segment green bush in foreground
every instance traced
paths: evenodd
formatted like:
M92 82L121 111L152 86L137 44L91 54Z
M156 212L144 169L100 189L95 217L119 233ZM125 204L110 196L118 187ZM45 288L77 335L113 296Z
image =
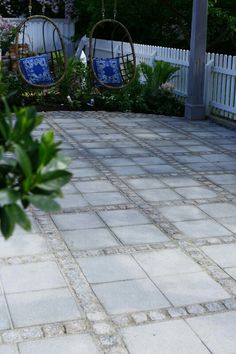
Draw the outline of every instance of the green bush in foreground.
M56 211L61 208L54 198L62 196L61 188L70 180L71 175L67 170L69 160L60 154L59 143L54 142L54 134L51 130L43 134L40 139L34 138L32 134L35 128L40 125L42 121L42 117L38 116L35 109L30 107L26 108L14 109L14 116L7 103L6 99L2 96L1 100L0 113L0 227L2 235L6 238L10 237L13 233L16 224L27 230L31 230L31 224L24 210L31 204L45 212Z

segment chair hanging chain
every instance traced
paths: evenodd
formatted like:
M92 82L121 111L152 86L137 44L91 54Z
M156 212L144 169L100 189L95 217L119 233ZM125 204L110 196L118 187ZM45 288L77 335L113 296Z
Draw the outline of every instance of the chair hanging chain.
M32 0L29 0L29 6L28 7L30 17L32 14Z
M42 14L45 15L45 10L46 8L45 4L45 0L44 0L42 4Z
M117 0L114 0L114 20L116 20L117 12Z
M117 0L114 0L114 8L113 12L114 16L114 20L116 19L117 13ZM100 0L102 1L102 10L101 8L102 15L103 20L105 17L105 4L104 0Z
M102 13L102 17L104 20L105 16L105 5L104 0L102 0L102 11L101 9Z

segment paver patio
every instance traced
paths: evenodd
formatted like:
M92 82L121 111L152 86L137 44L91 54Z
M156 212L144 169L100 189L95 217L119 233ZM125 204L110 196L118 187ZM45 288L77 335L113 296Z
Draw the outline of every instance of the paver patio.
M33 223L33 231L28 234L19 229L9 241L0 240L0 354L96 354L100 353L121 354L190 354L236 354L236 132L216 125L212 122L191 122L180 118L126 113L86 112L52 112L45 114L45 122L39 129L38 134L49 128L54 129L58 139L62 140L64 153L72 158L70 168L73 173L72 181L64 188L65 199L61 201L62 211L49 215L36 210L29 211Z

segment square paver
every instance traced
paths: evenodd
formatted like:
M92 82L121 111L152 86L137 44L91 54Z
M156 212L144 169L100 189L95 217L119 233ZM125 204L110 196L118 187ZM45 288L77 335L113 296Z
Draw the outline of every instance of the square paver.
M30 233L26 233L22 234L18 233L14 234L11 238L6 241L1 236L0 239L0 258L5 258L9 257L29 255L42 254L48 253L48 249L44 238L38 234L33 233L29 232Z
M201 269L191 258L187 256L181 251L177 249L171 250L162 250L155 252L149 252L136 254L134 257L140 265L150 277L157 276L161 276L172 275L180 273L188 273L197 272L201 270Z
M206 345L213 354L235 354L236 342L236 335L235 337L236 329L236 312L226 312L228 313L223 313L211 315L192 318L186 320L187 322L199 337L204 344Z
M10 322L10 317L8 313L7 306L4 297L0 295L0 326L0 330L5 330L10 328L11 327ZM1 349L1 345L0 347Z
M72 169L81 168L85 168L92 167L91 163L85 160L76 159L75 161L75 159L73 160L72 161L69 166L71 170ZM72 172L73 174L73 171Z
M217 197L217 194L208 188L204 187L187 187L185 188L176 188L175 191L185 198L188 199L198 199L213 198Z
M139 166L135 165L133 166L118 166L110 167L111 171L116 174L122 176L142 175L144 175L146 172Z
M222 174L220 175L206 175L207 178L211 181L217 184L222 185L232 184L236 184L236 174Z
M235 159L225 154L205 154L201 156L203 157L203 158L210 162L235 162Z
M52 218L59 230L68 230L85 229L90 228L103 227L104 225L97 215L94 213L66 213L68 214L64 214L52 215Z
M97 170L93 168L81 168L77 169L74 169L70 171L73 173L73 177L79 178L86 177L96 177L100 176L100 172Z
M83 272L87 279L91 283L99 283L117 281L122 280L146 278L146 275L131 256L125 255L113 255L109 256L89 257L79 259L79 264Z
M214 218L232 217L236 217L236 205L229 203L212 203L208 204L203 204L199 205L199 208L209 215Z
M176 320L174 321L170 321L154 324L145 325L127 328L121 331L121 333L128 348L130 354L176 354L211 354L201 341L183 320Z
M148 224L146 225L125 226L121 227L115 227L112 229L115 234L120 240L122 243L127 244L138 244L153 243L169 241L168 237L158 228L154 225Z
M231 235L231 232L213 220L209 220L208 219L204 220L188 221L180 222L176 222L175 225L186 237L191 238L200 238L209 237L226 236Z
M68 231L62 231L61 233L69 248L73 250L81 250L94 249L111 247L116 246L119 244L115 239L109 230L102 228L96 228L94 229L88 229Z
M102 162L104 164L107 166L130 166L135 165L135 162L130 159L122 158L111 158L107 159L103 159Z
M202 145L198 145L188 146L187 149L192 152L211 152L215 151L211 148L203 144Z
M164 207L159 209L161 212L168 220L176 222L178 221L195 220L203 219L209 217L199 209L197 207L193 206L189 205L191 206L180 206L168 207Z
M165 295L171 303L175 306L180 306L187 305L204 302L212 301L216 301L222 299L229 298L230 296L224 289L207 274L203 272L197 272L199 273L179 274L171 275L163 277L154 277L152 278L158 287Z
M104 221L105 223L111 227L118 226L133 225L146 224L150 223L149 219L143 215L138 211L133 209L129 209L131 210L123 210L107 211L103 211L98 213Z
M0 273L5 291L7 293L27 292L28 291L49 289L53 288L57 288L66 286L64 279L61 274L56 263L54 262L41 262L39 263L30 263L26 264L16 265L7 266L0 268Z
M138 191L138 193L145 201L150 202L157 202L173 200L180 200L182 197L170 189L149 189L147 190L142 190Z
M166 164L166 161L158 157L154 156L152 157L141 157L133 158L133 160L137 163L141 165L164 164Z
M99 157L108 156L114 156L119 155L118 151L116 149L112 148L102 148L98 149L90 149L90 153L94 155L99 158Z
M233 268L226 268L224 269L235 281L236 279L236 267L231 267Z
M116 314L130 312L150 310L155 309L169 307L169 303L157 288L153 284L149 279L142 279L138 280L129 280L120 282L106 283L102 284L94 285L92 287L96 295L105 308L108 313L112 314Z
M96 206L105 205L125 204L129 202L128 201L121 193L117 192L104 192L100 193L90 193L84 194L85 199L92 205Z
M75 302L68 289L58 289L39 291L11 294L7 295L7 299L12 319L15 327L29 326L55 322L72 320L81 318L81 315Z
M164 177L160 179L166 184L171 187L182 187L197 186L200 184L199 182L192 178L187 177L183 176L179 176L181 177Z
M217 165L219 168L224 170L225 171L236 171L236 166L235 161L233 162L223 162L217 163Z
M206 163L206 161L200 156L198 156L190 154L188 155L174 156L174 159L183 164L192 163Z
M88 205L87 201L79 194L78 193L74 194L68 194L66 195L62 198L58 198L57 200L61 207L62 208L64 209L69 208L79 208L83 207L88 206Z
M233 194L236 194L236 184L232 184L234 185L223 185L223 188L227 191Z
M215 262L220 266L223 267L235 267L236 265L236 244L227 244L225 245L220 245L206 246L202 247L202 250Z
M17 348L15 346L11 345L1 345L0 343L0 354L18 354Z
M76 188L78 188L80 192L84 193L103 192L107 192L116 191L117 189L116 187L112 185L113 184L108 181L104 180L94 180L96 181L76 182L75 183Z
M220 167L216 164L208 162L204 162L206 163L195 163L187 164L186 166L194 171L198 172L205 171L207 172L216 171L218 172L220 169Z
M69 183L65 185L62 189L62 190L64 194L64 195L77 193L77 189L75 187L72 183Z
M91 336L87 334L82 334L78 335L69 335L61 337L40 340L22 343L19 344L20 354L43 354L41 353L50 354L98 354L100 353L96 348L95 344Z
M135 189L141 190L144 189L152 189L161 188L165 187L164 183L163 183L159 180L155 178L140 178L136 179L129 179L125 182L130 186Z
M147 171L152 174L158 174L173 173L177 172L176 168L173 167L169 165L146 165L142 167Z
M234 233L236 233L236 217L228 217L224 218L221 218L217 220L218 222L228 229Z

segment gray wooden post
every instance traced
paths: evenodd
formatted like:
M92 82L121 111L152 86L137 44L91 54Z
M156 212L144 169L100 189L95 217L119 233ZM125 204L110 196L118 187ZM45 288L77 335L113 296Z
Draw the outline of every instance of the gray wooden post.
M190 56L190 62L188 82L188 90L186 102L185 107L185 117L192 120L200 120L205 119L204 91L206 56L207 30L208 2L208 0L193 0L192 28L191 33Z

